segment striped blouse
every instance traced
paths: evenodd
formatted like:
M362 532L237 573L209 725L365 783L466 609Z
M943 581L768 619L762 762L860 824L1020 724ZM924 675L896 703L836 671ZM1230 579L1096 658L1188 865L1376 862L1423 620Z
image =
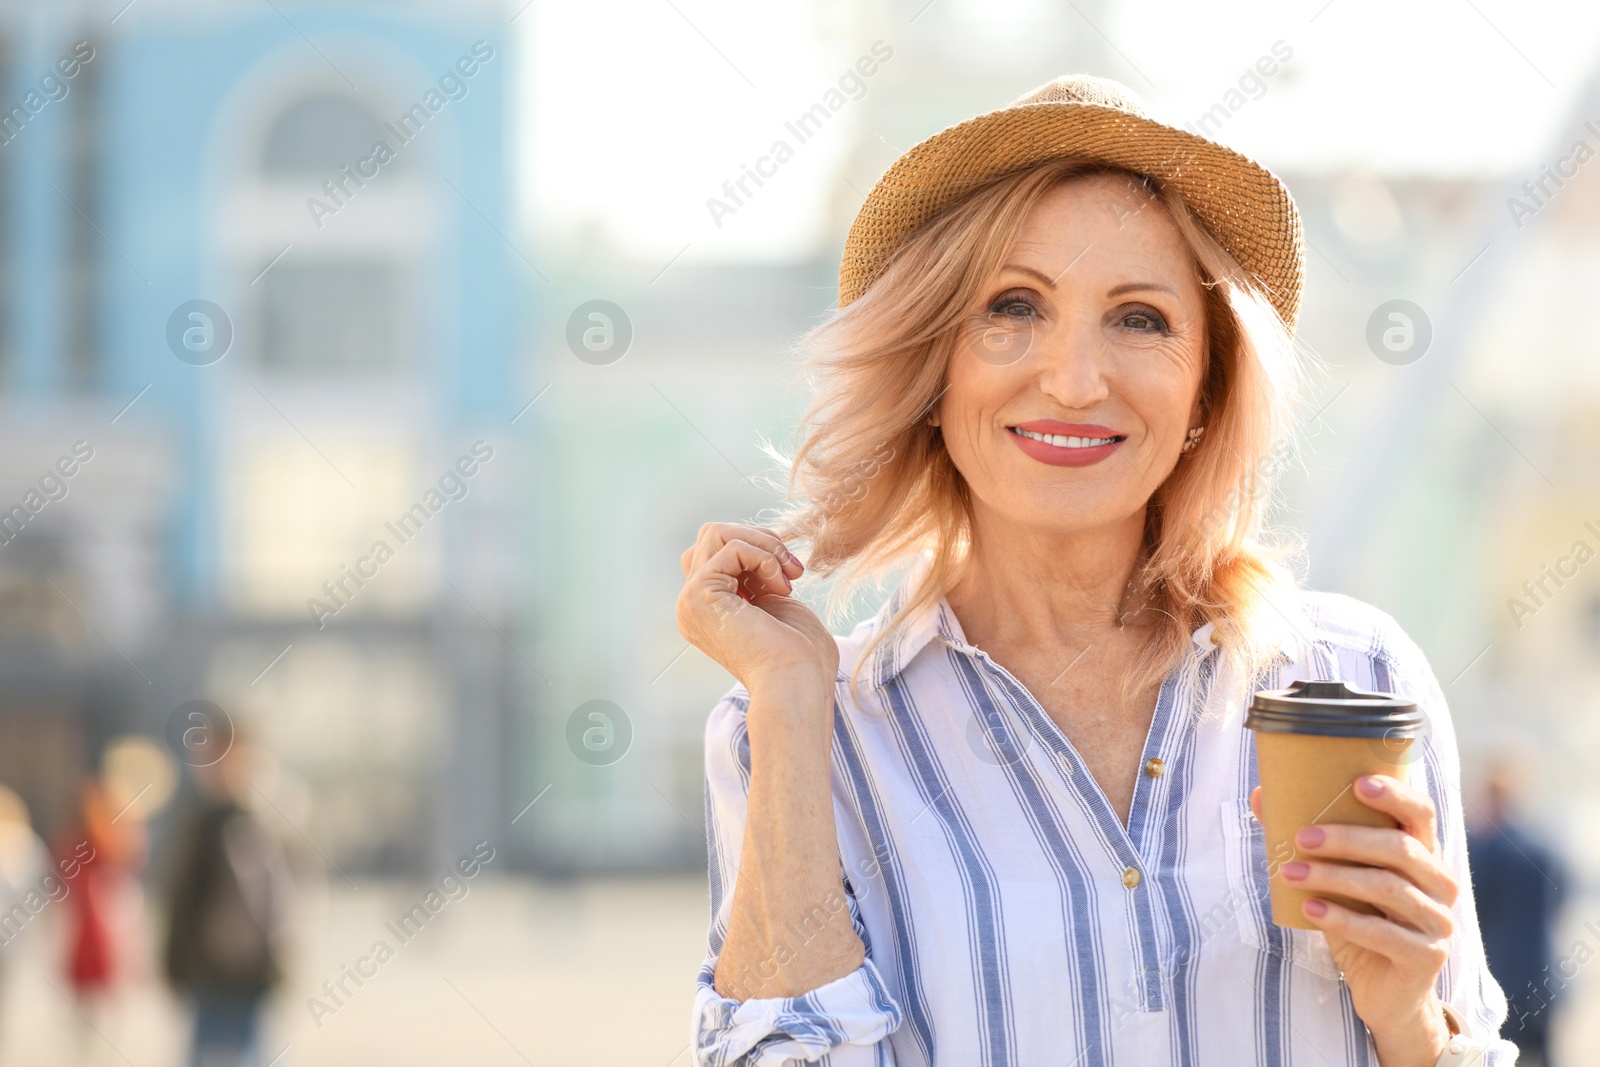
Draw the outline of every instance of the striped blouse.
M841 660L831 758L832 791L844 888L790 929L793 951L845 907L868 952L859 969L800 997L738 1001L717 995L711 980L726 933L741 849L750 769L746 690L737 686L714 707L706 731L706 805L712 921L692 1011L693 1063L707 1067L799 1063L960 1067L1147 1065L1377 1066L1375 1050L1321 933L1272 925L1263 832L1247 802L1257 778L1252 733L1241 725L1250 693L1304 679L1345 679L1358 687L1406 694L1424 711L1427 726L1411 780L1425 783L1438 809L1444 858L1460 885L1452 952L1437 989L1488 1047L1487 1065L1511 1064L1516 1050L1497 1035L1507 1011L1505 997L1487 970L1469 882L1455 739L1442 692L1423 654L1388 614L1343 595L1303 592L1285 608L1277 661L1248 687L1231 675L1205 626L1194 632L1191 653L1162 683L1126 828L1063 734L1021 683L965 638L954 614L942 599L902 626L864 665L856 702L844 683L870 636L904 601L921 571L916 569L877 615L840 640Z

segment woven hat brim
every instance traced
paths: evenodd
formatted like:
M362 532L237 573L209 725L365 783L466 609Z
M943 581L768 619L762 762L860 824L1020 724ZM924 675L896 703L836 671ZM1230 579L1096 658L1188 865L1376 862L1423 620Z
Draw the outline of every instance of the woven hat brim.
M884 269L907 236L967 194L999 178L1037 163L1063 158L1077 158L1119 166L1170 185L1244 269L1253 275L1291 331L1298 316L1304 272L1304 240L1300 217L1287 187L1269 170L1244 155L1193 134L1119 109L1074 102L1040 102L996 110L950 127L913 147L898 159L874 186L850 227L840 268L839 304L842 308L860 297Z

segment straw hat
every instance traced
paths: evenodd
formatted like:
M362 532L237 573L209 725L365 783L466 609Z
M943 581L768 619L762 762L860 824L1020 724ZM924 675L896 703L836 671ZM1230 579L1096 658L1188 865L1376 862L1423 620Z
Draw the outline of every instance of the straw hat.
M1151 118L1141 100L1128 88L1112 80L1081 74L1059 77L1003 107L950 127L909 149L881 177L861 207L848 234L840 269L839 306L844 307L859 297L880 274L906 236L966 194L1002 176L1040 162L1071 157L1111 164L1149 177L1173 188L1238 262L1261 282L1274 307L1292 330L1299 311L1304 270L1303 234L1298 212L1285 185L1266 168L1239 153Z

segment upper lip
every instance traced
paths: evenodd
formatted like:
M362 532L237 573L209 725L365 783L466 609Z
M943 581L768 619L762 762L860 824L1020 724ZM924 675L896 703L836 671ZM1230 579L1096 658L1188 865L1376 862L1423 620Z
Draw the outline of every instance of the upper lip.
M1053 435L1098 438L1124 437L1124 435L1113 429L1097 424L1083 424L1067 423L1051 419L1041 419L1011 425L1015 428L1032 433Z

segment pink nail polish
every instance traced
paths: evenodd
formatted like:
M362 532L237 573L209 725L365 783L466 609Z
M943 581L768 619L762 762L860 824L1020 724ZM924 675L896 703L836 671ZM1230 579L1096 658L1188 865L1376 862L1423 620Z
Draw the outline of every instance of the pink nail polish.
M1282 865L1281 872L1284 878L1295 881L1302 880L1308 876L1310 868L1308 864L1300 861L1292 861Z
M1368 796L1375 797L1381 795L1385 789L1383 783L1374 777L1364 777L1358 783L1357 787L1363 793Z
M1311 826L1301 829L1296 836L1296 841L1301 847L1310 848L1320 847L1326 839L1325 831L1319 827Z
M1303 906L1305 913L1314 918L1319 918L1326 914L1327 908L1326 903L1317 899L1306 900Z

